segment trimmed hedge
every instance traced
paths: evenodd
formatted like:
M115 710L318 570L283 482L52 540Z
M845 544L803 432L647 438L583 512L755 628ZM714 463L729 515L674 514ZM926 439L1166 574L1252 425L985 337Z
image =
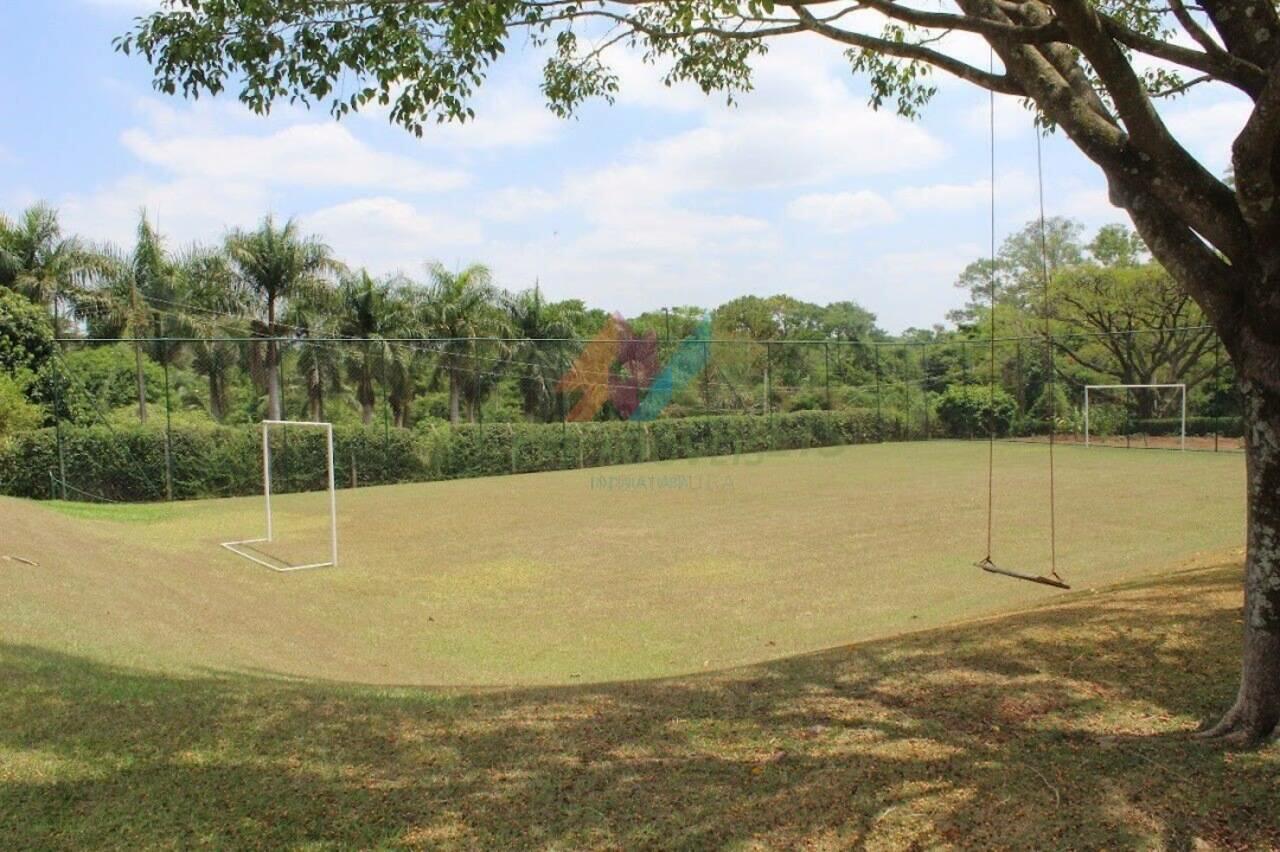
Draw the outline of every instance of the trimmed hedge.
M787 449L796 449L905 439L907 430L899 417L878 421L875 411L854 409L834 411L803 411L771 416L718 416L663 419L651 422L605 422L537 424L470 424L417 431L371 427L335 427L335 474L339 487L497 475ZM165 500L165 430L151 425L126 428L74 427L63 428L63 453L69 484L90 494L123 501ZM172 429L173 496L178 499L255 494L261 492L261 434L256 427L183 426ZM0 445L0 494L47 499L51 495L50 473L59 470L55 430L25 432ZM313 430L276 430L273 434L273 487L279 491L310 490L324 487L323 434Z
M1241 417L1189 417L1186 421L1186 434L1200 436L1216 434L1226 437L1241 437L1243 433L1243 422ZM1145 434L1155 436L1179 435L1181 428L1181 418L1152 418L1150 419L1134 419L1127 424L1125 431L1135 434Z

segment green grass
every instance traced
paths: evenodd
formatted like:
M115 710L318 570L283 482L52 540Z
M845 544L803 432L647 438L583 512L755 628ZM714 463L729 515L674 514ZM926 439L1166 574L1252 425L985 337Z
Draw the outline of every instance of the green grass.
M4 501L0 510L12 517L9 552L41 563L38 570L8 571L9 594L0 604L3 639L162 671L257 671L361 683L471 685L580 683L666 676L752 663L1015 609L1055 596L1047 589L981 574L971 565L985 550L986 443L941 442L853 447L367 489L340 493L341 567L279 576L222 550L217 542L262 534L261 499L243 498L171 505L73 507ZM1243 541L1243 464L1240 456L1061 449L1058 454L1059 568L1083 590L1173 566L1202 554L1220 554ZM1044 570L1049 556L1046 452L1043 446L1001 445L997 447L996 560L1019 569ZM327 551L323 494L278 497L276 553L297 562L321 559Z
M220 550L216 542L258 532L260 503L242 499L159 507L70 508L0 500L0 551L40 563L0 563L0 849L55 848L911 848L1277 848L1280 750L1232 753L1188 739L1187 732L1229 703L1238 669L1243 470L1240 457L1061 450L1059 476L1060 565L1077 587L1068 594L986 576L969 566L985 544L985 444L955 443L881 446L373 489L340 494L344 562L339 569L280 576ZM1047 556L1044 447L999 445L997 554L1006 563L1039 569ZM282 553L303 559L323 546L318 496L281 498ZM623 491L592 488L596 476L690 477L685 486Z
M1185 732L1228 702L1234 689L1239 631L1239 567L1231 565L1137 583L1112 591L1064 596L1029 612L713 673L630 683L482 690L338 685L243 674L176 675L113 665L33 646L6 644L0 650L0 848L665 848L1029 848L1262 849L1280 846L1280 749L1233 754L1188 739Z

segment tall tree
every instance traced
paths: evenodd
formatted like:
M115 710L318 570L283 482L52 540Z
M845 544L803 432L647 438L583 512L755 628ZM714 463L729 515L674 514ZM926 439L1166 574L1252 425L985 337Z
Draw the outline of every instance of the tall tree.
M305 383L307 419L317 422L326 422L326 397L343 389L342 375L348 346L328 340L315 340L336 335L336 294L320 289L310 298L292 300L285 318L300 347L294 367Z
M542 88L554 110L567 115L588 96L613 96L619 81L605 60L612 46L638 48L647 59L668 61L667 81L692 80L706 91L739 91L751 85L752 64L771 40L794 36L825 39L846 49L853 70L870 76L873 106L891 101L904 116L918 114L936 91L929 74L935 68L995 93L1017 96L1034 106L1043 125L1059 129L1103 172L1114 204L1125 209L1158 262L1191 294L1219 333L1236 369L1247 418L1249 524L1242 675L1237 700L1208 734L1251 742L1270 734L1280 719L1280 10L1271 0L1097 0L953 0L941 10L894 0L835 2L732 0L499 0L491 3L286 0L275 2L177 0L144 19L116 44L126 52L138 50L152 63L158 89L195 95L238 85L240 100L261 113L281 98L326 103L338 117L371 103L391 104L390 118L419 134L431 119L467 119L472 94L511 42L530 38L549 47ZM1159 111L1159 99L1201 87L1233 90L1252 106L1233 144L1231 186L1191 154ZM990 68L954 50L953 32L981 37L991 48ZM608 39L581 38L595 23L610 29Z
M528 420L550 420L557 401L555 388L560 378L572 364L572 352L577 349L574 321L562 304L547 303L538 286L531 289L506 295L503 306L507 314L509 329L515 340L510 348L509 363L513 367L520 388L523 413Z
M207 380L208 412L215 421L222 421L228 412L230 387L234 370L246 362L241 346L226 337L243 335L246 331L248 307L247 294L232 271L226 254L219 248L193 246L177 257L175 263L176 313L169 317L166 328L191 338L189 345L191 367Z
M23 211L15 222L0 215L0 284L15 290L30 299L50 309L58 320L66 315L64 308L74 300L89 277L103 267L103 259L98 252L78 238L64 236L55 210L44 203L37 203Z
M1052 294L1054 317L1063 328L1055 337L1055 346L1088 372L1090 379L1128 384L1183 383L1190 390L1215 373L1211 356L1218 340L1197 305L1158 263L1129 266L1106 266L1090 262L1066 270L1055 279ZM1142 418L1157 416L1155 394L1145 393L1137 395L1137 415ZM1120 256L1121 263L1137 255Z
M1062 269L1078 264L1084 260L1084 247L1080 239L1084 229L1080 223L1064 217L1049 217L1045 222L1043 245L1039 220L1030 221L1003 241L995 259L983 258L970 263L960 274L955 286L969 291L970 299L965 307L951 313L950 319L962 324L972 324L989 303L991 282L994 273L997 301L1029 316L1038 316L1045 275L1054 276Z
M489 324L494 318L492 309L496 296L490 271L482 264L472 264L454 273L438 262L428 265L429 284L418 308L420 322L424 333L435 339L431 345L448 380L450 421L455 424L461 422L463 395L469 384L477 385L474 379L479 371L492 372L494 362L484 362L490 365L484 367L478 356L477 338L484 337L492 330ZM475 392L469 396L474 402Z
M372 422L376 398L375 387L380 376L385 386L391 362L395 357L393 346L384 339L393 336L404 321L402 306L391 283L374 280L365 269L342 278L337 290L336 301L339 336L361 341L344 346L344 356L349 376L354 383L357 400L361 406L362 422L367 425Z
M314 237L300 235L296 222L290 220L278 227L272 216L267 216L255 231L234 230L226 239L226 254L254 315L253 327L256 334L266 338L264 363L268 419L281 419L283 407L280 379L280 338L286 333L279 319L291 299L305 298L316 290L329 286L329 276L340 268L328 247Z

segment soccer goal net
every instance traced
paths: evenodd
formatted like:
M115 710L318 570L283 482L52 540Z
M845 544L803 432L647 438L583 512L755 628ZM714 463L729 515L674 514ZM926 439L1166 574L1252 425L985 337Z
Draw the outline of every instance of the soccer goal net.
M265 508L265 536L246 540L223 542L221 546L247 559L275 571L283 572L335 566L338 562L337 526L333 434L332 424L328 423L297 421L263 420L262 427L263 493ZM328 561L294 564L284 559L263 552L258 546L271 543L277 539L273 514L273 493L272 434L278 431L285 440L291 429L320 430L324 437L327 492L328 530Z
M1085 386L1083 412L1085 445L1133 446L1136 438L1142 447L1186 449L1187 394L1185 384L1100 384Z

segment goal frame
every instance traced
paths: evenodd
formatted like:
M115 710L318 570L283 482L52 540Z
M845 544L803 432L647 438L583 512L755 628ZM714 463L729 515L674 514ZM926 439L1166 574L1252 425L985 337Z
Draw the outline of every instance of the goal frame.
M263 491L265 506L265 518L266 536L262 537L221 543L222 547L248 560L277 572L288 572L328 567L336 567L338 563L338 550L333 430L332 423L311 421L262 420ZM263 558L240 548L249 545L272 542L274 538L272 506L270 431L272 427L291 427L321 428L325 431L330 540L330 559L326 561L297 565L293 565L284 560L273 557Z
M1167 389L1172 388L1181 390L1181 407L1180 450L1185 452L1186 446L1187 390L1185 383L1147 383L1145 384L1095 384L1085 385L1083 413L1084 417L1084 442L1086 447L1091 446L1090 435L1090 390L1139 389Z

